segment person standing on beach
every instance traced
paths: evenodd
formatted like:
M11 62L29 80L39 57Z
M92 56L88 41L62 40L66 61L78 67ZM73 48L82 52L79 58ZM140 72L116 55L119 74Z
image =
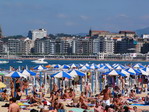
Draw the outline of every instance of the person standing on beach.
M109 85L106 85L104 90L99 94L102 95L103 95L103 103L107 104L105 105L110 105L111 92L108 86Z
M12 97L14 98L12 98L8 101L10 101L9 109L8 107L8 112L20 112L20 109L18 104L16 104L16 98Z
M14 84L13 79L10 83L11 93L11 97L14 97Z
M27 95L28 95L28 91L27 90L29 86L29 84L26 78L25 80L23 80L22 90L24 93L24 89L26 94Z
M88 81L85 86L85 92L87 97L89 97L91 92L91 89L89 83L88 85Z

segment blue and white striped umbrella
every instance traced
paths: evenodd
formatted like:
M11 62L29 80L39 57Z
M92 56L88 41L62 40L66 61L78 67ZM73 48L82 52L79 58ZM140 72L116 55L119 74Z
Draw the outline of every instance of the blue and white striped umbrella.
M143 75L149 75L149 73L148 73L142 69L138 69L136 70L141 71L139 72Z
M90 66L87 62L85 65L85 66L89 67Z
M133 74L134 75L141 75L141 73L137 70L132 68L129 68L125 70L131 73L134 73ZM132 74L131 74L131 75L132 75Z
M91 68L87 66L84 66L79 69L84 71L87 70L88 70Z
M105 64L105 67L106 65L109 69L113 69L113 68L110 64Z
M142 64L138 63L134 65L133 68L144 68L144 66Z
M58 65L53 66L53 68L61 68L61 65L57 64Z
M100 67L98 71L103 73L106 72L110 71L110 70L107 66L103 66L101 69Z
M17 78L21 78L22 77L26 78L28 77L24 75L19 72L12 72L10 73L4 76L7 76L5 77Z
M26 70L26 69L20 72L21 73L24 75L29 76L35 76L36 74L36 73L29 70Z
M97 67L99 68L101 68L105 65L101 64L98 64Z
M144 67L146 68L141 69L147 72L148 74L149 72L149 67Z
M132 75L134 75L134 73L129 72L123 69L122 69L119 71L127 76Z
M68 65L64 65L60 68L65 69L69 69L71 67Z
M114 69L118 70L125 69L125 67L121 65L117 65L119 66L115 66Z
M104 73L103 74L103 75L116 76L120 75L124 77L125 75L126 77L126 75L120 72L115 70L111 70L111 71Z
M60 78L66 78L71 79L73 77L69 76L71 75L63 71L60 72L56 73L52 75L51 76L51 77Z
M46 70L47 68L40 65L37 66L32 69L37 70Z
M78 66L78 65L73 63L73 64L70 65L70 68L77 68Z
M90 69L98 69L98 67L94 64L93 63L90 67Z
M72 70L70 71L67 72L73 77L80 76L85 76L86 74L77 70Z

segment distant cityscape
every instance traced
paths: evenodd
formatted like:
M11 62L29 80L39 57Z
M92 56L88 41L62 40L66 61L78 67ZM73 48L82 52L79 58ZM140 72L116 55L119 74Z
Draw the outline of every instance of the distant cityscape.
M92 57L90 58L101 59L125 59L123 60L130 59L139 59L148 60L149 48L149 34L143 34L142 36L138 36L135 31L120 31L117 33L113 33L109 31L97 31L90 29L87 35L85 36L78 35L62 34L64 33L53 35L55 34L48 34L48 31L45 29L37 29L31 30L29 31L27 36L25 37L20 35L14 36L3 36L2 28L0 28L0 55L1 57L5 57L9 55L15 55L24 57L28 57L33 55L36 56L65 56L69 57L72 56L71 58L77 57L81 56L81 58L85 57L87 58Z

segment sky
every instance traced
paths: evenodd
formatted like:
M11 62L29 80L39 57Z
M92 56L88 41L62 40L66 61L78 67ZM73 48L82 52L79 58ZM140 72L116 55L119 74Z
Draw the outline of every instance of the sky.
M0 25L5 36L16 35L22 35L27 36L28 31L31 30L36 29L43 28L47 29L48 33L56 34L57 33L64 33L73 34L84 33L88 33L89 29L96 30L102 30L114 32L118 32L120 30L134 30L149 27L149 0L0 0Z

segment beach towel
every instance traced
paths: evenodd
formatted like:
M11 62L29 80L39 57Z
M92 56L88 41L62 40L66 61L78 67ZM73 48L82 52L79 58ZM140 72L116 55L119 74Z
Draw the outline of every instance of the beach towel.
M149 106L149 103L148 105L146 104L132 104L130 105L137 106Z

